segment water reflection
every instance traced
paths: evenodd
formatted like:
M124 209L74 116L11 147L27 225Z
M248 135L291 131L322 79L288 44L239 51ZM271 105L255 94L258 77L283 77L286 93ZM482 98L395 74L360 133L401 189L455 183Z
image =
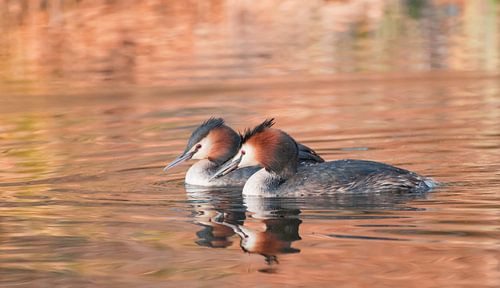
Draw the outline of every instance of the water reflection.
M499 1L447 1L376 0L321 1L159 0L144 1L0 0L0 286L59 287L200 287L227 287L239 282L256 287L265 283L267 287L322 287L334 284L344 287L498 287L499 222L500 96ZM168 176L161 172L163 161L182 149L193 128L210 115L222 116L239 129L270 116L279 118L280 126L330 160L344 158L372 159L404 167L453 185L426 195L343 195L312 201L288 198L276 203L252 203L235 195L214 191L208 195L185 195L183 168ZM240 231L256 237L242 246L253 254L242 253ZM260 253L273 256L267 265Z
M227 248L233 245L233 239L236 234L239 238L239 245L243 252L262 255L268 265L279 264L279 255L295 253L300 253L301 249L293 247L293 242L301 240L298 227L308 219L339 220L346 219L346 216L335 215L337 211L367 212L365 216L357 216L357 219L372 219L397 218L401 216L390 216L370 215L369 211L418 211L423 209L411 207L408 202L414 200L426 198L427 193L340 193L326 197L314 198L277 198L243 197L240 190L236 189L195 187L187 185L186 189L194 220L202 229L196 232L198 245L213 248ZM407 241L409 240L393 237L374 237L363 235L350 235L339 233L331 233L320 236L333 239L340 238L371 240ZM324 213L301 215L302 211L321 211ZM264 268L260 272L275 272L270 268Z
M235 233L241 238L240 246L244 252L263 255L268 264L278 263L278 254L298 253L301 250L291 247L293 241L301 240L298 232L299 230L299 225L303 222L297 218L290 218L290 215L277 218L269 218L261 219L261 223L265 226L264 231L243 225L237 225L227 222L223 219L219 218L215 220L222 225L232 228ZM288 211L284 209L280 211L288 214L293 211ZM300 213L300 210L295 210L294 212Z
M278 263L278 254L299 253L299 249L291 247L293 242L301 239L298 233L299 226L302 222L298 217L300 213L300 209L283 207L274 205L270 206L265 205L265 201L258 204L258 210L252 210L250 204L241 197L241 190L219 189L188 189L189 200L192 204L195 223L204 228L196 233L199 238L196 243L200 245L215 248L227 248L233 243L230 238L236 234L240 239L239 245L244 252L263 255L267 264ZM252 221L245 223L247 212L251 214ZM265 210L259 209L264 204Z
M196 233L199 239L195 242L201 246L205 246L215 248L225 248L231 246L233 242L230 238L236 234L232 228L221 224L220 222L224 222L230 225L243 225L246 218L245 209L243 205L243 199L240 190L220 188L219 189L201 188L186 186L189 204L190 202L193 210L193 217L196 224L204 228Z
M296 1L284 0L262 1L213 0L201 1L99 1L95 3L74 0L60 1L30 0L26 1L0 1L0 76L10 83L37 84L42 86L63 80L64 84L129 83L147 84L212 81L298 75L324 75L355 72L420 71L438 70L498 72L500 66L498 1L408 1L357 0L343 1Z

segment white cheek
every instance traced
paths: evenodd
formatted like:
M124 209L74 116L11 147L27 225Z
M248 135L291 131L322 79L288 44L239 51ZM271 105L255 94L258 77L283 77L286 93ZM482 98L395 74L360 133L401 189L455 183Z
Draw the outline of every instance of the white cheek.
M239 152L240 153L236 156L239 157L241 154L241 150L243 150L245 151L245 155L243 155L242 159L239 165L241 167L254 166L260 164L257 161L255 151L253 147L249 145L243 145Z
M194 145L190 151L191 151L195 150L197 145L200 144L201 146L201 148L193 155L192 159L207 159L210 149L212 143L211 142L208 138L203 138L198 144Z

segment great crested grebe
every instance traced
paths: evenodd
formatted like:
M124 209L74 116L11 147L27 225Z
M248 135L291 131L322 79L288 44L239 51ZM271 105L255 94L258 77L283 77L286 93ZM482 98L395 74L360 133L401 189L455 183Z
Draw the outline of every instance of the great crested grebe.
M192 134L183 153L163 169L165 171L181 163L190 159L198 159L199 161L191 166L186 174L185 179L186 184L201 186L217 186L221 187L230 186L243 186L250 176L261 168L257 166L252 166L239 169L228 175L210 180L223 163L235 156L241 144L242 138L239 134L225 124L223 118L210 118L199 126ZM296 160L298 165L303 166L311 164L324 162L325 161L311 149L298 143L298 156Z
M281 130L270 128L274 123L272 119L264 122L251 130L247 130L242 139L242 146L234 157L226 163L212 176L214 182L221 175L227 176L235 169L243 167L258 165L264 167L251 176L243 187L243 195L254 195L267 197L286 196L305 196L322 195L339 192L387 192L391 191L410 192L422 192L430 190L436 184L429 178L421 176L413 172L382 163L372 161L347 159L327 162L301 167L297 166L298 147L294 139Z

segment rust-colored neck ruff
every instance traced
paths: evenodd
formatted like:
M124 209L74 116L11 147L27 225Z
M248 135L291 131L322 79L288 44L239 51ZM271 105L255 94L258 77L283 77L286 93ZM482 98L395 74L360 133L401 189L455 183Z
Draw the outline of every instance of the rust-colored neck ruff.
M209 160L220 164L226 161L236 154L240 143L240 137L234 130L224 125L214 129L212 129L207 137L208 137L211 144L211 148L208 155Z
M254 148L256 160L268 171L283 176L288 176L295 173L297 168L298 154L297 145L293 139L281 130L268 128L263 131L258 133L257 133L248 139L247 143Z

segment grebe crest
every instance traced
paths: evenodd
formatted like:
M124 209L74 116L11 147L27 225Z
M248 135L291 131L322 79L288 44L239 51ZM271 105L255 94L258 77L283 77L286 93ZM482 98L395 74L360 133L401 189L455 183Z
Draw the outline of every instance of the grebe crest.
M247 130L242 139L242 145L238 153L241 155L241 162L239 167L258 165L262 166L265 170L276 175L285 177L293 175L297 170L298 147L296 142L287 134L280 130L271 128L274 124L273 119L268 119L252 130Z
M274 119L268 119L253 129L245 131L242 137L242 143L241 147L235 156L218 170L212 178L225 175L238 168L258 165L263 168L250 177L244 187L244 193L250 187L259 194L278 186L284 181L295 174L297 172L299 153L299 148L296 142L287 134L280 130L271 128L274 124Z
M182 155L165 167L165 171L189 159L206 159L217 164L223 163L233 156L240 145L241 138L234 130L224 124L224 120L221 118L210 118L199 126L192 134L189 139L186 147Z
M185 149L184 154L194 152L192 159L207 159L218 164L222 164L234 155L240 145L240 137L234 130L224 124L224 120L221 118L210 118L197 128L192 134Z
M295 142L292 138L282 131L277 129L270 129L275 123L273 118L266 120L252 129L246 129L244 133L241 136L242 144L249 143L251 144L250 149L254 146L258 146L260 160L267 163L270 168L279 166L278 159L285 156L284 154L290 153L295 155L290 155L294 159L298 158L298 163L292 163L295 164L314 164L323 163L324 159L317 154L314 150L300 143ZM285 143L287 140L287 135L291 142ZM296 149L292 151L293 146ZM279 151L275 151L278 149L282 149ZM284 147L279 146L284 144ZM288 150L285 148L291 148Z

